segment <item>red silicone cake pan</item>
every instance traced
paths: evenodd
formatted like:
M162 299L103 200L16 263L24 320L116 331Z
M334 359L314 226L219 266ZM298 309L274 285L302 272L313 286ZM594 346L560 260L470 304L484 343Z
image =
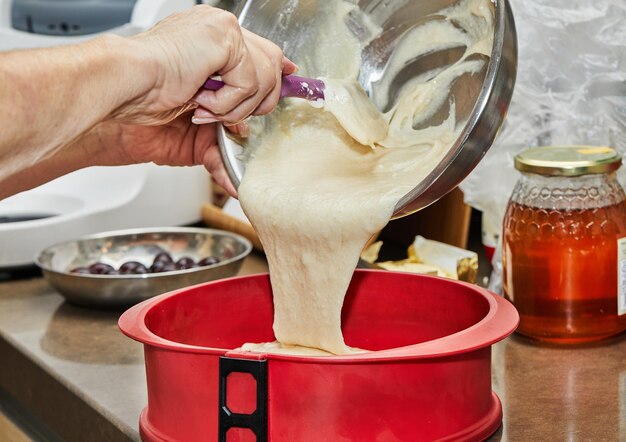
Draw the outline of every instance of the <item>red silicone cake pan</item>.
M149 441L386 441L482 440L493 433L501 423L501 405L491 386L491 345L512 333L520 320L516 311L508 301L474 285L437 277L371 270L358 270L351 281L342 312L342 329L348 346L372 350L362 354L322 357L266 354L237 350L243 343L273 341L273 310L271 286L268 275L255 275L210 282L161 295L138 304L124 313L119 321L120 328L128 336L144 344L148 394L148 403L139 420L142 439Z

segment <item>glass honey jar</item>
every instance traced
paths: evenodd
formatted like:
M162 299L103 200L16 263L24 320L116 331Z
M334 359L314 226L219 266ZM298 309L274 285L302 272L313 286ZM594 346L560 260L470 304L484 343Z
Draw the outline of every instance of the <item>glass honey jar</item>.
M520 315L518 333L537 340L565 344L599 340L626 331L626 196L614 173L621 166L621 156L613 149L606 147L568 146L529 148L515 157L515 166L521 173L508 204L503 225L503 280L505 296L514 303Z

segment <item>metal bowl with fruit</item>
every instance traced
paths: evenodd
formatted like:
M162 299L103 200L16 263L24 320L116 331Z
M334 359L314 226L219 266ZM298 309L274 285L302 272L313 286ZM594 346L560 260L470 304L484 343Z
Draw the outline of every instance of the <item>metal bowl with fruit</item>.
M51 285L70 302L91 307L118 308L126 307L156 295L172 290L212 280L234 276L239 270L243 260L250 252L252 247L249 241L238 235L220 230L200 228L158 228L123 230L96 234L50 246L37 255L35 263L42 269L44 276Z

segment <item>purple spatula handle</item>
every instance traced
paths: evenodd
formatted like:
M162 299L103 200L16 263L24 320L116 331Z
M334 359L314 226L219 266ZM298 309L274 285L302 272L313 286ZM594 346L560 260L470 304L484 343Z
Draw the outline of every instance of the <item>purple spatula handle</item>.
M283 76L281 87L280 98L289 97L295 97L314 101L320 99L324 100L324 91L325 85L321 80L291 75ZM208 79L203 86L204 89L216 91L225 85L222 81L213 79L212 79Z

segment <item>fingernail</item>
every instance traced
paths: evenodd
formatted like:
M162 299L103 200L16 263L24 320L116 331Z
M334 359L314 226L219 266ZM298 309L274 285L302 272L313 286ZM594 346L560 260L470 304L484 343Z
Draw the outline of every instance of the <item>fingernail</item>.
M213 113L202 107L197 107L199 108L195 109L194 116L198 118L217 118L217 116Z
M223 123L231 132L243 138L247 138L249 135L250 130L247 121L240 121L242 122L234 123Z
M298 66L286 57L284 57L283 62L283 73L286 75L290 75L295 73L298 72L299 68Z
M193 124L197 124L198 125L214 123L220 121L214 118L204 118L193 116L191 120Z
M238 124L237 125L238 132L241 137L246 138L249 136L250 129L248 123L244 121Z

